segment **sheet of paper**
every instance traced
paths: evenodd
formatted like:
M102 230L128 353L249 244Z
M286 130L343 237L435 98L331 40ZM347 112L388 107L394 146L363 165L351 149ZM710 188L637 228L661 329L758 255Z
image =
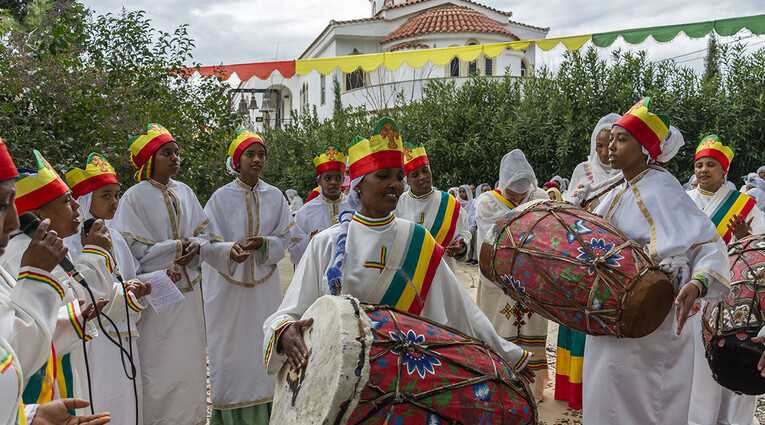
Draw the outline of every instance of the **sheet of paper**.
M151 285L151 293L145 296L151 305L157 313L160 313L176 303L185 299L184 295L179 290L165 272L156 275L147 283Z

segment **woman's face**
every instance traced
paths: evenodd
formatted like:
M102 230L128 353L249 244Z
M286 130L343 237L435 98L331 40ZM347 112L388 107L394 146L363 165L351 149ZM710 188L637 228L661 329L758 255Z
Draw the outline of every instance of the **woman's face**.
M262 171L265 165L266 159L266 151L264 146L259 143L251 143L241 155L239 159L239 168L241 177L257 179L259 175Z
M32 211L41 220L49 218L51 222L49 229L56 231L59 237L64 238L77 234L80 221L80 215L78 211L79 204L72 196L71 190L36 209Z
M489 191L492 189L487 185L483 185L485 186L482 186L481 192L484 193Z
M459 196L461 200L463 200L467 201L468 199L468 197L466 191L463 187L461 187L457 190L459 190Z
M2 230L0 233L0 256L4 253L10 238L10 234L19 228L19 222L17 210L14 203L16 191L14 178L0 182L0 223L2 226Z
M152 173L153 179L163 183L168 182L170 178L178 173L180 165L179 147L177 143L172 141L162 145L155 153Z
M120 191L120 185L115 183L105 185L93 191L90 212L96 219L110 220L114 217L119 203Z
M610 130L601 130L596 137L595 151L601 163L608 165L609 163L608 156L609 158L609 140L611 132Z
M620 126L615 125L610 133L610 137L608 161L614 169L621 170L631 169L641 164L645 164L647 160L646 156L642 151L642 146L627 130Z
M503 191L503 196L514 204L517 205L521 204L526 197L529 191L522 193L515 192L507 188Z
M429 165L425 164L412 171L406 176L406 180L412 191L416 196L424 195L430 192L432 188L432 174Z
M344 179L343 173L339 170L329 170L324 172L319 176L317 178L318 184L321 188L323 195L331 200L335 200L338 199L341 193L341 189Z
M694 170L696 179L701 188L708 191L716 191L724 182L725 172L719 161L711 157L702 157L695 161L694 166Z
M369 217L376 218L381 218L386 216L396 208L398 200L404 189L404 172L403 168L392 167L377 170L364 176L360 183L355 188L359 194L362 206L361 213Z

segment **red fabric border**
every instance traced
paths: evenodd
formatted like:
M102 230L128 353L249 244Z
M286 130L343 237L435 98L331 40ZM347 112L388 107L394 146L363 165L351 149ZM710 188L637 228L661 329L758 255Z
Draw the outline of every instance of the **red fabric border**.
M17 197L15 200L15 207L16 205L18 215L20 215L27 211L41 207L52 200L64 194L70 190L68 186L59 178L48 184L33 191L21 197Z
M730 164L727 157L721 151L714 149L704 149L695 154L694 162L699 159L705 157L711 157L719 162L723 167L727 173Z
M71 188L73 196L76 199L83 195L93 191L108 184L119 184L116 175L109 173L103 173L84 180L75 185Z
M223 72L222 77L223 81L227 81L234 72L238 77L242 82L246 81L255 76L262 80L268 79L274 71L278 71L283 77L288 79L294 76L296 72L295 60L282 61L264 62L216 66L203 66L198 69L199 73L204 76L220 75L216 73ZM193 72L197 69L189 69L189 72Z
M423 155L416 158L409 162L404 164L405 175L407 175L419 167L425 165L429 165L429 161L427 156Z
M148 160L156 151L161 146L164 144L176 140L169 134L161 134L148 142L141 150L138 155L135 155L135 162L139 167L144 165Z
M346 165L342 162L338 161L329 161L319 165L316 169L316 175L319 176L324 172L331 170L338 170L344 173Z
M618 125L624 128L632 134L637 139L640 144L646 148L649 152L651 159L655 160L661 152L660 147L661 140L658 137L648 125L641 119L634 115L626 114L613 125Z
M354 162L350 167L350 176L352 180L356 178L383 168L391 168L389 167L403 168L403 152L398 150L386 150L369 155Z

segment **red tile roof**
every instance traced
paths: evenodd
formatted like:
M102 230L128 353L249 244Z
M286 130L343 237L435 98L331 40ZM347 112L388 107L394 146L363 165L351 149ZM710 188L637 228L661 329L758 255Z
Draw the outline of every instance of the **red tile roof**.
M509 17L513 14L510 12L503 11L487 6L471 0L464 0L462 1L480 6L498 13L505 15ZM425 2L431 0L408 0L401 3L392 5L393 6L388 6L388 9L392 9L400 7L408 6L414 4Z
M425 49L430 48L429 46L423 43L415 41L411 42L406 42L395 45L390 48L390 52L394 52L396 51L410 48L415 49Z
M366 22L381 20L383 19L382 17L378 16L374 17L356 19L340 21L332 20L329 25L336 24L348 24Z
M505 28L498 22L471 8L446 4L428 10L409 20L386 37L381 43L386 43L404 38L433 33L465 32L492 33L504 35L515 40L520 40L520 38ZM409 4L414 1L428 1L426 0L410 0Z
M525 27L541 31L548 32L550 29L550 27L542 27L534 26L511 20L509 23L524 27Z

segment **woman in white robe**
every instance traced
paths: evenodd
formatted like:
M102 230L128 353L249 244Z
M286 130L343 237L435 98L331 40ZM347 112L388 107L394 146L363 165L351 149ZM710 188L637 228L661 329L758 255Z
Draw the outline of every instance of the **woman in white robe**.
M549 378L545 346L546 342L548 321L543 317L531 311L505 294L496 284L488 280L481 274L479 279L477 303L489 319L497 333L503 338L520 346L534 355L528 366L535 372L536 377L532 390L537 401L541 400L543 391ZM501 159L499 189L484 194L479 197L476 207L477 243L481 244L489 231L498 219L502 218L520 204L535 200L549 200L547 193L538 187L535 174L522 151L515 149Z
M645 337L619 339L607 336L587 336L583 372L583 422L589 424L686 424L687 420L694 360L692 326L683 326L697 296L710 301L720 300L729 293L729 272L725 246L707 217L697 208L671 173L647 161L666 163L683 144L682 135L674 127L670 129L666 117L648 113L647 107L650 99L644 99L627 112L613 127L609 149L609 159L613 168L621 169L626 181L608 194L595 211L622 230L626 235L644 247L651 258L669 274L677 295L670 312L657 330Z
M202 253L205 262L202 266L210 375L210 397L212 404L211 425L252 425L267 424L274 392L275 378L267 375L262 364L252 360L262 358L263 328L251 324L260 324L275 311L282 298L282 288L278 262L284 258L291 228L294 224L290 209L280 190L260 179L259 175L266 163L266 150L261 138L248 130L241 130L239 136L229 145L230 162L239 173L237 179L215 191L204 208L210 220L211 245Z
M304 204L302 198L298 194L296 190L292 189L287 189L285 192L291 212L294 216Z
M586 184L593 185L608 180L617 175L621 175L621 171L612 169L607 159L608 153L608 142L611 129L613 125L621 116L615 113L611 113L601 118L598 122L593 130L591 137L590 153L587 160L577 165L572 174L570 181L570 189L564 196L564 200L571 201L571 196L575 190ZM595 208L599 202L599 200L592 202L591 208ZM560 192L564 193L562 187Z

